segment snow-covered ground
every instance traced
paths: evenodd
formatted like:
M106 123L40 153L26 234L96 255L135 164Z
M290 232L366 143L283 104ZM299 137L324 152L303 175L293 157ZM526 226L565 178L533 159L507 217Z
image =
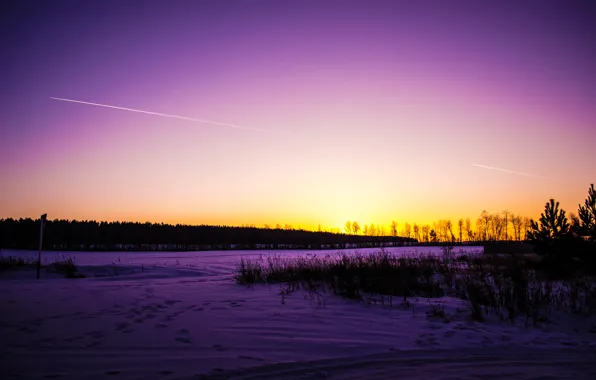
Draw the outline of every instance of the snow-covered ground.
M470 321L466 302L448 297L437 299L410 299L410 306L357 303L331 295L314 298L299 292L288 296L282 305L279 285L246 287L235 284L231 276L241 256L266 255L271 252L224 251L220 252L162 252L68 253L88 278L68 279L43 271L41 280L36 280L34 271L29 270L0 273L0 336L3 379L395 379L466 379L470 378L547 379L596 379L596 317L553 314L553 322L526 329L521 322L515 325L494 319L481 323ZM427 314L435 302L443 305L447 319ZM1 251L0 255L35 256L37 252ZM61 254L45 251L44 258L51 261ZM425 252L441 253L440 248L417 248ZM280 251L278 255L297 255L296 251ZM322 256L336 252L303 252ZM404 248L390 248L390 252L403 252ZM482 250L477 247L466 247L470 251Z

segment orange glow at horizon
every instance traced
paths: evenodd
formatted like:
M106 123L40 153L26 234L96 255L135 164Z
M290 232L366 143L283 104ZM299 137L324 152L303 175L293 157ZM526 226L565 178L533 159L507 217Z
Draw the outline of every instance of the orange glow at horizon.
M39 217L90 220L239 225L289 225L311 229L342 229L347 220L390 227L391 222L429 224L439 220L469 218L474 223L483 210L493 213L505 211L537 219L550 197L556 199L568 213L575 212L596 179L595 55L592 48L596 25L576 5L571 13L544 3L539 6L520 5L515 18L507 6L434 7L414 3L402 8L392 3L371 5L281 2L269 7L193 2L181 6L143 7L141 17L128 17L138 10L118 2L102 8L81 5L24 7L7 21L6 69L0 70L2 121L0 128L0 218Z

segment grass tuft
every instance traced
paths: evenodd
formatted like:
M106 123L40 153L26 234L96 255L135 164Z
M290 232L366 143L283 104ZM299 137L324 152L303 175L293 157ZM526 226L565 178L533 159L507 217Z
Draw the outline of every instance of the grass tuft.
M67 278L83 278L87 276L79 272L72 257L62 256L64 257L58 257L57 260L47 264L42 264L41 267L53 272L62 274ZM26 269L35 269L37 265L37 260L34 258L27 258L12 256L8 256L6 257L0 257L0 271L10 271Z

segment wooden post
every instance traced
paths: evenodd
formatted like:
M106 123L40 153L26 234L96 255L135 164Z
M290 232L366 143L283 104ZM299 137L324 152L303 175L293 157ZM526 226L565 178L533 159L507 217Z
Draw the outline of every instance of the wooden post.
M41 257L42 248L43 242L43 236L44 226L47 216L47 214L42 214L40 220L40 228L39 249L38 253L37 270L37 279L41 278L40 277Z

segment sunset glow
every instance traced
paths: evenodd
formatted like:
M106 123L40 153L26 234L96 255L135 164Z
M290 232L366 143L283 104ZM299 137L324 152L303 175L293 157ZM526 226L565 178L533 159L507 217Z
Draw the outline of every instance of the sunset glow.
M390 226L391 221L427 223L440 219L477 218L481 211L498 212L506 209L535 219L549 198L556 198L568 212L575 212L596 179L596 53L594 13L565 1L523 2L433 1L352 2L236 1L138 2L136 6L117 1L43 2L35 7L16 2L1 14L4 39L0 100L0 218L36 217L47 212L49 218L143 221L172 223L241 225L288 224L309 229L342 227L347 219Z

